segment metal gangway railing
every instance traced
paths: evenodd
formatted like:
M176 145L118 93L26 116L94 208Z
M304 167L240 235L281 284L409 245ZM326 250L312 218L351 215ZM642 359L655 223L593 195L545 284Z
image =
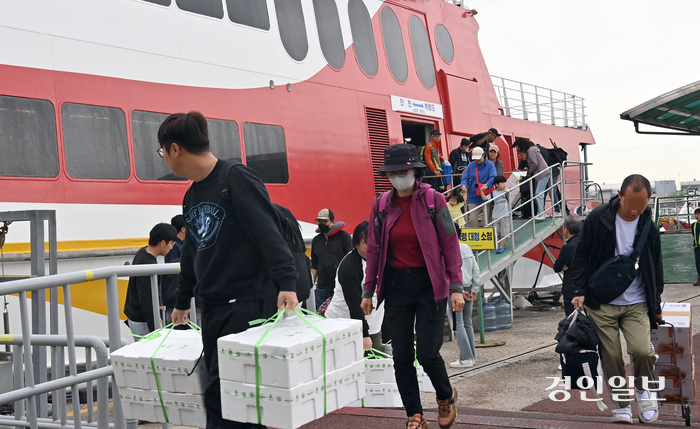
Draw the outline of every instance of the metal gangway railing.
M662 233L690 233L691 224L695 222L694 211L700 207L700 196L696 195L685 195L681 196L655 197L654 202L653 213L656 224L663 228Z
M0 426L7 426L51 429L71 427L79 428L86 427L124 429L127 425L119 397L118 386L112 377L111 385L113 404L113 423L109 422L108 397L109 393L108 378L113 376L113 369L108 363L107 349L111 352L125 344L120 331L118 277L139 276L150 276L155 327L162 326L158 309L158 290L157 275L179 273L179 264L150 264L146 265L108 267L63 274L58 274L6 282L0 285L0 295L19 294L21 335L4 335L1 342L13 344L14 386L11 392L0 394L0 405L14 403L15 416L0 415ZM71 297L71 285L95 280L105 280L108 338L75 335ZM52 302L58 302L58 296L62 289L65 335L32 335L31 330L28 293L38 296L37 292L49 289ZM50 381L45 373L40 375L48 381L36 382L32 348L39 346L50 347L51 364ZM96 369L92 364L91 352L86 352L85 371L79 372L76 351L76 347L86 347L96 352ZM87 421L82 423L79 396L81 383L87 383L88 389L87 396L88 402ZM58 325L59 308L57 304L50 306L49 321ZM91 384L95 380L97 387L97 421L92 412L94 404ZM68 419L66 394L70 387L74 419ZM51 392L51 418L49 418L47 396ZM68 375L66 375L64 349L68 356ZM135 429L136 421L130 421L128 426Z
M587 130L584 99L578 96L560 91L491 75L493 85L497 92L505 116L571 128Z

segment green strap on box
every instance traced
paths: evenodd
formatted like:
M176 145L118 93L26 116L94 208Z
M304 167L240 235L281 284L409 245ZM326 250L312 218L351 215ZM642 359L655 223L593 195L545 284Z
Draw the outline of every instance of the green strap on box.
M256 407L258 424L262 424L262 410L260 404L261 369L259 363L259 347L268 335L283 316L285 310L279 310L275 315L268 319L258 319L248 322L251 326L271 323L269 327L254 346L254 353L256 376ZM303 321L316 332L321 335L323 341L322 354L323 387L324 401L324 416L327 412L326 377L326 339L325 334L319 330L310 322L306 318L299 310L293 309L294 313ZM304 309L300 309L309 314L323 319L323 317Z
M146 340L151 340L157 338L161 336L161 331L168 331L150 358L151 365L153 372L155 380L159 398L163 412L164 417L167 423L169 423L169 419L162 395L162 391L158 375L154 361L155 356L167 338L173 330L173 325L172 323L162 328L152 332L142 338Z

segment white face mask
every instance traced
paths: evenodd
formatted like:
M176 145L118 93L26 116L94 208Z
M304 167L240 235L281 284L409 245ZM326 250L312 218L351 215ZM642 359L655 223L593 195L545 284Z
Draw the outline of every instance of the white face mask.
M407 175L402 177L397 175L389 178L390 181L394 187L400 192L404 192L410 189L414 186L415 180L415 172L411 170Z

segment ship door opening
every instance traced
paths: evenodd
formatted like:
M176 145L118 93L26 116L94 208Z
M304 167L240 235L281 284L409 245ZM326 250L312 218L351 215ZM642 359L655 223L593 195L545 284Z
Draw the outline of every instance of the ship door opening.
M402 121L402 130L404 142L405 143L411 144L419 148L426 145L430 139L430 132L434 129L434 125L430 124L408 121Z

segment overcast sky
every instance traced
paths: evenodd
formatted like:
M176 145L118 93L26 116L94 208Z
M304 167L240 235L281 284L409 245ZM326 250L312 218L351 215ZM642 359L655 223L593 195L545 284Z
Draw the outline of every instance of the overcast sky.
M686 181L700 178L700 137L680 136L651 136L635 134L632 122L619 119L620 113L662 94L700 79L700 57L697 52L700 1L595 0L589 1L559 0L465 0L467 6L478 11L476 18L480 26L479 40L490 74L550 88L585 98L587 120L597 144L589 148L589 161L593 162L590 178L601 183L620 183L627 174L642 173L651 180L668 179Z

